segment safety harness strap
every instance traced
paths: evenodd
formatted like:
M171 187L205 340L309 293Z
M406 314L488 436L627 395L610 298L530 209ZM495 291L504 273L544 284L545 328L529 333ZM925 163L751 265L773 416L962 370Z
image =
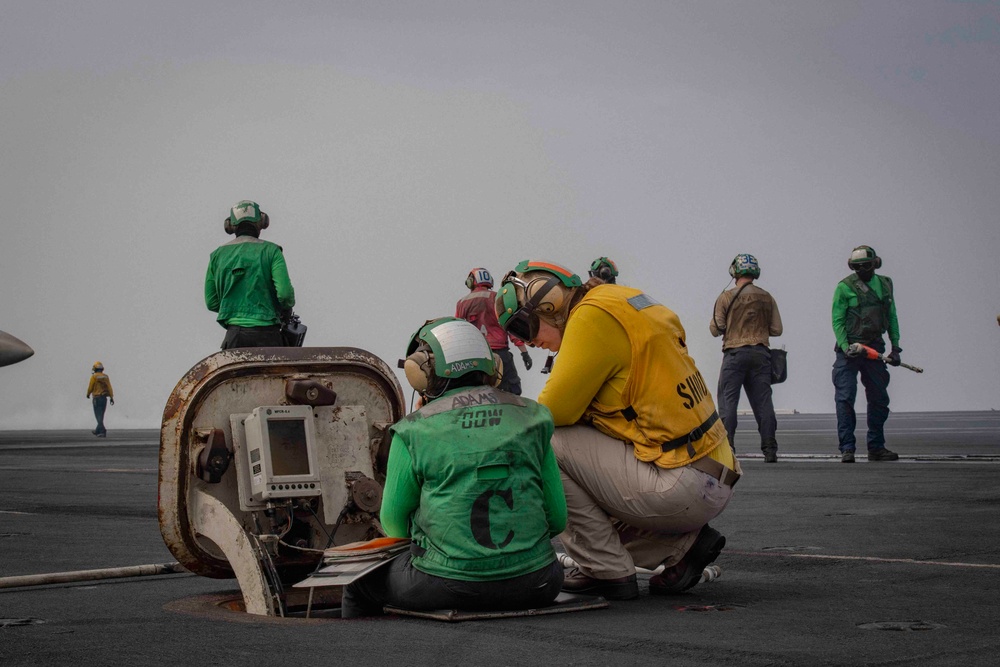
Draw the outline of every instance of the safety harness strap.
M701 439L714 424L720 419L717 411L713 411L713 413L700 425L687 434L663 443L660 446L662 451L666 452L689 444Z

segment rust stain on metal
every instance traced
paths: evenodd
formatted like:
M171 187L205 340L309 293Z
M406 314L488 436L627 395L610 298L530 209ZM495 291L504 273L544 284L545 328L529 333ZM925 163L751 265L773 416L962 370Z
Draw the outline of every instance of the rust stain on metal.
M405 404L399 384L389 366L375 355L357 348L339 348L244 348L218 352L200 361L177 383L166 404L160 433L159 474L157 513L164 542L177 561L193 573L214 578L232 578L234 574L227 561L206 550L195 533L185 508L190 485L198 482L190 474L192 457L187 436L193 428L201 407L214 390L237 379L260 377L294 377L314 379L333 374L351 383L362 382L368 384L383 401L391 424L405 414ZM376 478L384 478L384 471L376 468ZM329 381L325 381L327 388L333 389Z

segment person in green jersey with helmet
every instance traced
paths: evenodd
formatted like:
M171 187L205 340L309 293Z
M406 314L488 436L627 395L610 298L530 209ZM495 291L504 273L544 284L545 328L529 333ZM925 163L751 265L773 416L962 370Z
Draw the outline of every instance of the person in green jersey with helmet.
M224 223L225 231L237 237L215 250L211 256L205 279L205 302L208 309L218 314L216 321L227 330L221 349L248 347L280 347L285 345L280 332L280 323L283 315L290 315L295 302L295 296L281 247L271 242L259 239L260 232L269 227L269 217L254 201L244 200L234 205Z
M346 587L342 603L343 618L380 614L386 605L409 609L515 610L546 606L558 595L564 576L550 540L565 529L567 508L559 472L550 442L554 427L550 411L538 403L495 388L498 375L497 359L482 333L471 322L446 316L426 323L411 337L403 365L408 383L421 395L421 407L392 426L392 436L380 519L387 537L411 537L411 551Z
M888 333L891 349L888 363L895 366L900 364L899 330L892 279L874 272L882 266L882 260L871 246L861 245L852 251L848 264L853 273L839 282L833 295L832 316L836 358L832 370L838 426L839 448L843 463L853 463L855 459L856 440L855 436L856 416L854 407L857 390L857 380L859 373L867 397L867 439L868 461L896 461L899 456L885 447L884 426L889 414L889 396L887 391L890 375L884 362L852 354L850 344L860 343L873 348L880 353L885 353L884 333Z

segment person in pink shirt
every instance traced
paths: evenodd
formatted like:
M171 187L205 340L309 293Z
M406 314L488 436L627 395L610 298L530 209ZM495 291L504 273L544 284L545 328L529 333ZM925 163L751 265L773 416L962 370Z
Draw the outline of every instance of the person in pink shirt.
M497 388L516 395L521 395L521 382L507 341L513 342L520 352L526 371L532 368L532 360L523 341L509 335L500 327L495 312L494 305L496 294L493 290L493 277L486 268L474 268L468 273L465 283L471 292L457 301L455 317L467 320L483 332L491 348L502 360L502 379Z

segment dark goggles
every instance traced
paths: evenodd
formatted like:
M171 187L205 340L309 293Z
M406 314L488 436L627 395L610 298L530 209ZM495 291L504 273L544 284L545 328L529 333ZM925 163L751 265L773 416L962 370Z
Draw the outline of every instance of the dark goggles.
M518 311L508 320L508 324L505 330L513 336L529 344L537 335L539 324L538 317L523 308Z
M503 278L495 303L495 308L498 321L501 327L508 333L530 344L537 335L540 321L534 311L543 298L559 280L553 276L546 280L546 284L538 288L530 300L526 298L529 292L529 284L518 277L515 271L511 271ZM518 290L526 301L523 305L518 298Z

